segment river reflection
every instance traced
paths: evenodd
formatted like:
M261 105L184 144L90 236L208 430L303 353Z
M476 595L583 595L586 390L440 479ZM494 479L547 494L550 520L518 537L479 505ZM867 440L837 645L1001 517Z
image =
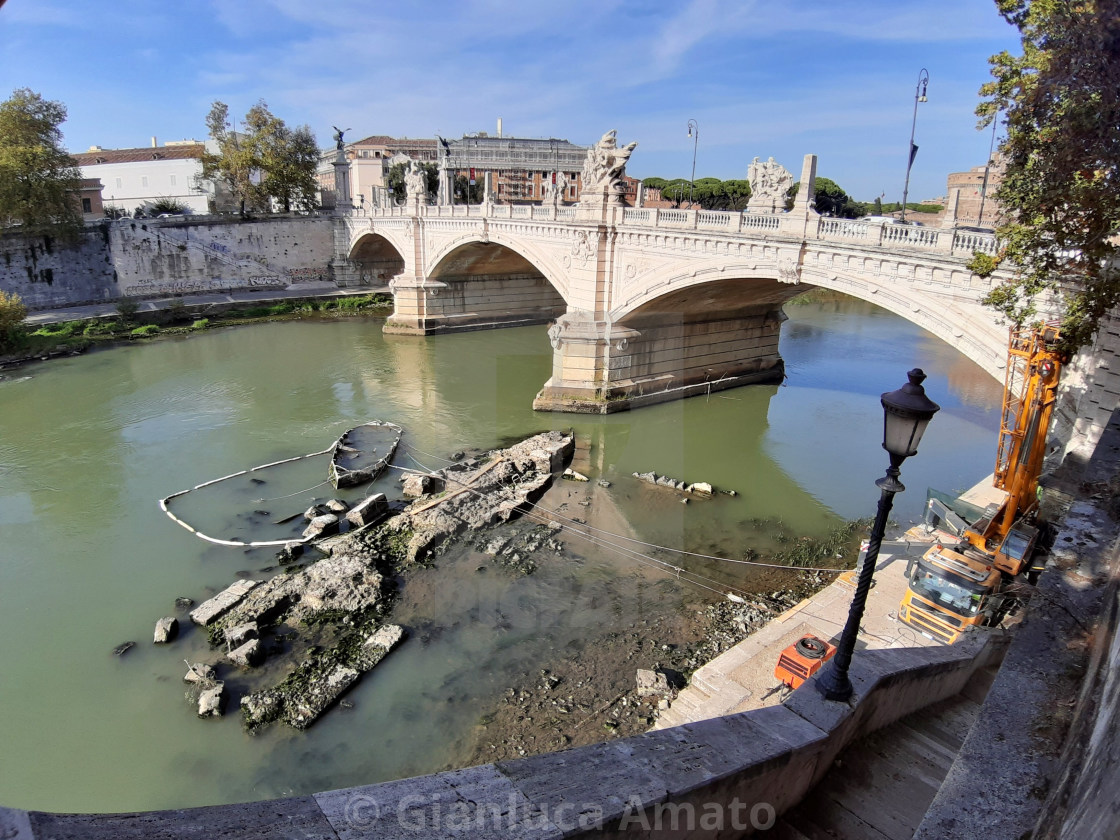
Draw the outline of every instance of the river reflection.
M547 429L575 428L578 469L611 482L592 507L571 511L605 530L672 547L729 557L771 549L776 524L790 533L821 535L841 519L872 514L885 461L878 394L901 386L910 367L926 369L928 393L944 407L901 476L910 489L896 499L896 518L903 522L919 513L927 485L955 491L990 473L998 424L999 384L925 332L882 310L854 301L789 307L781 345L789 377L782 386L754 386L605 417L534 413L530 403L551 370L551 352L543 326L422 339L381 335L377 320L261 324L57 360L0 381L0 714L6 725L0 757L0 803L24 809L109 811L197 805L302 793L429 772L454 760L480 714L510 682L560 651L576 650L612 624L695 606L714 596L632 560L588 545L526 577L482 563L467 547L408 578L392 617L409 628L412 636L348 696L355 708L334 710L305 734L275 727L253 737L243 733L237 714L200 722L182 696L183 659L205 655L203 634L190 631L169 648L154 648L149 641L155 619L172 613L175 596L201 597L274 563L270 553L206 545L160 514L157 499L238 469L323 448L348 427L375 417L401 424L414 457L430 466L456 450L485 449ZM684 506L674 494L639 484L629 476L648 470L739 492ZM689 567L714 580L749 589L753 578L739 567L690 560ZM139 644L121 659L109 652L127 638Z

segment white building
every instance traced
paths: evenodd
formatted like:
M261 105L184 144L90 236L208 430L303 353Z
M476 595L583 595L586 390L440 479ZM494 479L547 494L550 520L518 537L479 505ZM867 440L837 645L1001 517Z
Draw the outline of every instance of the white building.
M99 178L103 186L102 199L105 208L119 208L130 213L161 198L173 199L189 208L190 212L201 214L211 212L214 189L212 184L199 181L202 169L200 157L206 146L200 141L179 141L157 146L153 137L152 146L145 148L121 149L105 149L95 146L85 152L73 155L78 164L83 178Z

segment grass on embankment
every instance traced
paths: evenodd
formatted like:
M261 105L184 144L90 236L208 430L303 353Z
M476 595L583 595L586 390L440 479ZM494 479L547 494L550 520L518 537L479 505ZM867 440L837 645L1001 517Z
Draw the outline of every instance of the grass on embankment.
M152 340L160 337L191 334L221 326L237 325L263 321L294 320L309 316L336 317L388 313L392 308L392 297L386 294L367 294L358 296L285 300L270 304L238 306L220 311L207 311L202 318L202 307L192 307L175 300L170 306L154 311L137 312L135 301L122 301L115 318L96 318L47 324L32 330L25 327L15 346L0 356L0 365L53 355L67 355L84 351L95 345Z

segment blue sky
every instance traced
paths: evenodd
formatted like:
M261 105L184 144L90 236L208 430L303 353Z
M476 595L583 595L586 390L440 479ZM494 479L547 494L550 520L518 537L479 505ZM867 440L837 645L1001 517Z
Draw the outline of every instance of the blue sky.
M930 72L929 101L919 106L916 141L920 149L911 178L910 200L944 194L946 173L984 164L990 133L975 130L976 89L988 78L987 56L1004 49L1018 52L1017 33L998 16L993 0L798 2L735 0L571 0L555 4L536 0L414 0L395 3L352 0L189 0L180 3L127 0L9 0L0 7L0 99L25 86L68 106L65 141L70 151L147 146L153 134L162 141L206 136L204 118L213 99L223 100L239 117L259 98L290 124L309 124L323 147L330 145L331 124L352 128L347 140L371 134L422 137L494 130L501 116L507 136L559 137L587 145L613 127L621 142L639 141L627 171L634 176L690 177L693 147L685 126L691 117L699 122L696 177L743 178L752 156L774 157L798 176L804 153L819 155L818 171L861 200L901 198L917 76L923 66Z

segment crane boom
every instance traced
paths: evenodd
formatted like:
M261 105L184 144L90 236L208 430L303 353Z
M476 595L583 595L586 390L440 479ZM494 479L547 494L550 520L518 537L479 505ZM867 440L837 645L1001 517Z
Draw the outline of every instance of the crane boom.
M1041 327L1011 328L1010 334L1001 425L995 468L994 485L1008 494L1000 508L979 520L965 535L967 541L980 550L996 557L996 566L1011 574L1018 574L1026 558L1009 558L1001 548L1019 520L1032 512L1037 503L1037 486L1046 449L1046 438L1055 403L1063 358L1058 348L1058 330L1056 325L1048 324Z

